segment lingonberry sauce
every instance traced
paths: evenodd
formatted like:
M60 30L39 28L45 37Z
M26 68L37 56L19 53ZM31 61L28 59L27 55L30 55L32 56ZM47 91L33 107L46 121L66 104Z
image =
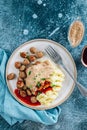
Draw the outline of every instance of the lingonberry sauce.
M87 49L86 47L83 53L83 61L87 66Z

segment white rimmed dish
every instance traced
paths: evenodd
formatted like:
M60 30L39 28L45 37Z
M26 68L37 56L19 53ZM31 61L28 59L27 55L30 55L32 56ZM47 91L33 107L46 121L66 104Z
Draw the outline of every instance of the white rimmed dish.
M63 60L64 64L70 71L73 76L74 74L74 78L78 77L77 76L77 73L75 64L73 59L71 55L68 51L68 50L63 47L63 46L58 43L51 40L43 39L34 39L36 40L32 40L25 43L20 46L13 52L8 61L6 69L6 78L9 73L15 73L18 77L18 70L15 68L14 63L17 61L22 61L24 60L20 57L19 53L23 51L29 51L30 46L31 47L35 47L40 50L44 52L44 49L49 45L53 46L58 52L61 56ZM7 80L7 77L6 79L7 85L9 90L12 95L17 101L23 105L25 105L25 106L33 109L42 110L50 109L55 107L63 103L71 94L72 93L75 86L75 83L74 82L67 73L63 70L65 75L65 79L63 83L63 86L60 91L58 95L57 99L48 106L38 105L40 106L32 106L28 104L27 104L21 100L15 95L14 91L17 87L16 88L17 77L13 80ZM46 60L48 58L46 54L45 57Z

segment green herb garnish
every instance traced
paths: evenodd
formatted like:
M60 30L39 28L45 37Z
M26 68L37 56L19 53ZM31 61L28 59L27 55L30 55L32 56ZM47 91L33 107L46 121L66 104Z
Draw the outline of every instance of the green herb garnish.
M29 76L31 73L31 71L29 71L28 74Z
M50 76L53 76L53 74L50 74Z
M29 61L29 55L28 55L26 57Z
M28 86L26 87L28 88L32 88L32 85Z
M41 80L46 80L46 78L42 78Z
M37 84L37 87L40 87L41 85L39 81Z
M32 88L32 85L28 86L31 88Z
M38 95L42 94L40 93L42 92L38 92Z
M35 80L36 80L36 77L32 78Z
M53 87L57 86L55 84L51 84L52 88Z

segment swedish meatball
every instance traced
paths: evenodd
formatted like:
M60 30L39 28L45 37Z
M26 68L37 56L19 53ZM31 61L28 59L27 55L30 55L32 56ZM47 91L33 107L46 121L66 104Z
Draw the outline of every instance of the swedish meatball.
M20 55L22 58L26 58L27 54L26 52L21 52Z
M39 61L37 61L33 64L36 65L42 63Z
M24 71L26 69L25 65L23 65L20 67L20 71Z
M42 63L45 63L47 65L49 65L51 63L47 60Z
M38 50L34 47L31 47L30 50L31 53L35 54L37 51Z
M18 76L18 80L23 81L23 79L19 77Z
M18 70L21 66L21 62L15 62L15 66Z
M32 94L28 88L26 91L28 96L31 96Z
M24 85L23 88L23 90L27 90L27 86Z
M11 74L7 75L7 79L10 80L14 79L16 76L14 73L9 73Z
M22 71L22 73L20 70L19 75L19 77L22 78L26 78L26 73Z
M26 91L22 90L20 90L20 94L22 97L26 97L27 96Z
M33 95L30 99L32 103L36 103L37 101L36 97L34 96Z
M23 62L24 65L28 65L30 63L28 59L26 57Z
M17 83L17 88L22 89L24 86L24 82L22 80L18 80Z
M39 51L37 52L36 53L36 57L38 58L42 58L44 54L42 53L44 52Z
M29 58L30 61L32 62L36 60L36 57L34 55L30 55Z

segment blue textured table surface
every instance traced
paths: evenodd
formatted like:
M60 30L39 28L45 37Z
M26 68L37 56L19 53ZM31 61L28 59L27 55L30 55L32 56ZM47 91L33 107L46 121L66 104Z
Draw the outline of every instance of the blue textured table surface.
M13 52L18 46L27 41L32 39L41 38L46 38L51 39L58 42L68 49L72 55L75 61L78 73L78 81L80 81L86 88L87 86L87 68L83 67L80 60L82 48L87 44L86 38L87 40L87 34L86 30L87 24L87 0L0 0L0 47L10 51ZM0 118L0 130L87 130L87 98L82 97L77 88L76 86L74 90L74 91L67 101L65 102L61 105L62 111L58 121L55 125L50 126L46 126L42 124L31 122L33 121L25 121L22 123L16 123L15 125L11 126L1 117ZM72 22L78 18L78 17L82 20L85 26L85 33L84 38L81 44L76 48L72 48L69 43L67 39L67 35L69 26Z

